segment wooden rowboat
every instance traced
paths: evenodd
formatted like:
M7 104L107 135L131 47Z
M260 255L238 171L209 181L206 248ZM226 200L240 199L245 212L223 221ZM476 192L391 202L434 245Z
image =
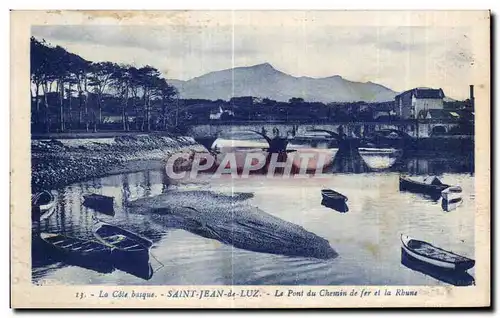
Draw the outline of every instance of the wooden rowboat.
M440 197L442 191L450 187L450 185L444 184L436 177L430 178L426 180L420 181L412 179L406 176L399 176L399 187L400 191L406 191L419 193L433 195L439 195Z
M402 247L407 254L415 259L440 268L450 270L465 271L471 268L475 265L475 261L466 257L458 255L452 252L441 249L426 242L415 239L405 235L401 235Z
M112 255L114 258L119 257L127 258L134 257L149 257L149 250L153 243L149 240L134 233L113 225L100 221L94 224L93 232L98 241L112 249Z
M419 272L425 275L446 283L457 286L469 286L475 284L475 278L466 271L458 271L445 269L431 265L425 262L420 261L410 256L402 249L401 252L401 264L407 268L411 270Z
M322 197L325 202L336 203L344 203L349 199L344 195L331 189L324 189L322 190L321 191Z
M91 258L97 260L102 260L108 258L111 252L111 248L98 242L91 240L86 240L55 233L42 232L40 235L41 239L52 247L57 251L65 256Z

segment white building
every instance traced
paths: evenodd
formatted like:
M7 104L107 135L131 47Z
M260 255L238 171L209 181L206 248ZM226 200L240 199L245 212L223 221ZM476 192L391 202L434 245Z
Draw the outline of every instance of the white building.
M211 120L220 120L223 114L226 114L226 116L230 116L232 117L234 116L234 112L230 109L223 109L220 105L217 109L213 109L210 113L210 115L209 115Z
M425 88L414 88L397 95L395 98L396 113L400 118L405 119L415 118L423 112L434 109L443 110L443 100L445 96L443 91L441 88L437 89Z

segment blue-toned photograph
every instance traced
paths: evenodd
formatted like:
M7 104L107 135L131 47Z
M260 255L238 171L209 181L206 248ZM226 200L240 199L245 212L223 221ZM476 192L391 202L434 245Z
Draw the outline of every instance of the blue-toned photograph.
M31 153L31 283L37 285L184 285L445 286L475 285L475 92L479 85L472 75L475 60L471 31L468 27L436 26L337 26L306 12L300 23L256 23L247 19L249 12L228 12L234 24L122 25L32 25L30 43Z

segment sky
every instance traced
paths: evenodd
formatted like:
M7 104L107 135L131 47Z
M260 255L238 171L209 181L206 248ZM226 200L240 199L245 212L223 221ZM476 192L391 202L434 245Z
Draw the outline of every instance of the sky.
M323 77L338 75L353 81L378 83L399 92L416 87L442 88L447 96L456 99L468 98L468 78L475 61L471 48L471 38L467 28L438 26L434 27L419 26L411 27L385 26L338 26L314 20L295 24L240 23L236 25L211 23L206 25L100 25L48 25L32 27L32 35L53 45L59 45L91 61L109 61L139 66L150 65L159 69L167 79L187 80L214 71L241 66L269 63L278 70L294 76Z

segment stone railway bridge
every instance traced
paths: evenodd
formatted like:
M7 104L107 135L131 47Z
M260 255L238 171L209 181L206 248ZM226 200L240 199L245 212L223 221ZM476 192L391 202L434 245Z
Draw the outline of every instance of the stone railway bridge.
M289 141L304 138L311 132L323 132L328 134L331 138L338 143L340 149L357 149L362 142L373 141L373 137L377 135L384 137L391 135L393 139L410 140L430 137L436 134L448 133L452 128L459 125L456 121L443 122L442 120L406 120L404 121L378 122L352 122L316 123L272 122L268 121L256 122L216 122L208 124L198 124L187 126L187 135L191 136L198 142L210 150L211 146L217 138L227 137L235 133L252 132L267 140L269 147L269 152L284 152Z

